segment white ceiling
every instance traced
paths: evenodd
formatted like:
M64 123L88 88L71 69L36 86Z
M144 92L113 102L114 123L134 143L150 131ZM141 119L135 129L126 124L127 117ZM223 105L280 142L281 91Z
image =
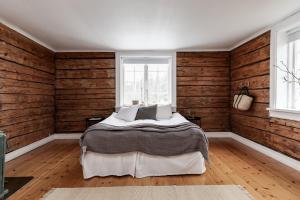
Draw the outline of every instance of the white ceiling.
M300 0L0 0L0 19L3 23L12 25L32 36L35 40L40 41L55 51L86 51L109 50L196 50L229 49L244 39L272 24L292 14L300 9Z

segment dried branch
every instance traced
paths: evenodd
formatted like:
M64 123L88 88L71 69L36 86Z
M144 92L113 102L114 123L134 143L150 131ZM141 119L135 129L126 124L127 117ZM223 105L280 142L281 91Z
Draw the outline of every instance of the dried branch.
M298 77L296 73L292 71L290 71L290 70L286 64L282 61L281 60L281 64L282 64L284 68L281 67L277 65L274 65L275 67L281 71L286 73L287 75L283 77L284 81L288 83L298 83L300 86L300 76ZM288 77L291 76L292 78L292 80Z

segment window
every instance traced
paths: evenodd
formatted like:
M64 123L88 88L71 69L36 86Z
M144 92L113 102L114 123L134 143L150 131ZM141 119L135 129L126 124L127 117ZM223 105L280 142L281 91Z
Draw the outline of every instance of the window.
M127 53L125 54L119 53L117 57L118 62L117 63L117 103L116 107L132 105L134 101L138 101L139 104L150 105L159 104L163 105L167 104L171 104L175 107L175 93L176 81L175 83L174 57L172 53L152 54Z
M271 65L270 67L271 71L270 100L270 116L294 120L300 120L300 49L300 14L293 16L277 25L272 28L271 35Z
M299 74L300 70L300 38L296 40L290 41L288 44L288 56L289 56L288 60L288 64L287 66L289 70L290 71L296 75L296 77L291 75L292 74L286 74L288 84L286 84L287 86L287 90L286 88L287 94L287 101L285 107L286 108L293 110L299 110L300 112L300 85L296 78Z

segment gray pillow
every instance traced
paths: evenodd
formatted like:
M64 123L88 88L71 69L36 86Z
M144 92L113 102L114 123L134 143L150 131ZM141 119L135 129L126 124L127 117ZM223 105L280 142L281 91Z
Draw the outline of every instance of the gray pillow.
M135 120L144 119L151 119L156 120L157 109L157 105L153 105L153 106L144 107L140 107L138 110Z

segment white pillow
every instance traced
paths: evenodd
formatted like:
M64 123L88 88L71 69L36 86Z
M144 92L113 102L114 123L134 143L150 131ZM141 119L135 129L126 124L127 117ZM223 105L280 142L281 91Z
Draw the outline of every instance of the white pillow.
M172 110L171 105L159 105L157 108L157 112L156 116L157 120L168 119L170 119L172 116Z
M140 105L132 105L134 106L126 107L121 107L119 111L115 116L116 118L126 121L131 122L135 120L137 112L138 112L139 106Z

